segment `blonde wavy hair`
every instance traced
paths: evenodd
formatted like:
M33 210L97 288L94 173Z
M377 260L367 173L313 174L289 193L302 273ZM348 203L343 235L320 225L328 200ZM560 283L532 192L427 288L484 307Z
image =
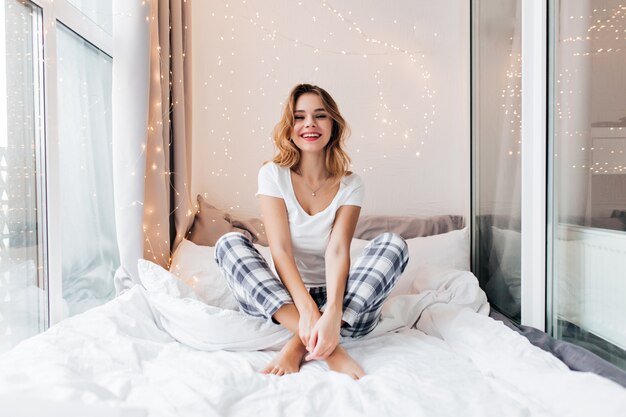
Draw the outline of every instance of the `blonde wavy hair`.
M303 94L312 93L319 96L324 108L331 118L333 122L330 140L325 148L325 162L326 168L331 178L342 178L348 171L351 160L344 148L346 140L350 132L349 126L342 116L334 99L323 88L309 84L299 84L294 87L290 93L281 117L273 132L273 139L277 152L272 161L280 166L292 168L298 166L301 156L301 151L294 143L291 137L293 133L295 108L297 101Z

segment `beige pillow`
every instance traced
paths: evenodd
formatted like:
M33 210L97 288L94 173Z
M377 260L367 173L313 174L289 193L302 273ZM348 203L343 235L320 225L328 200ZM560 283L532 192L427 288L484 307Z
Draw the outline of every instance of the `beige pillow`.
M223 210L218 209L210 204L199 194L197 198L199 208L189 233L187 239L198 245L205 246L214 246L218 239L223 235L229 232L237 231L243 233L253 242L268 247L268 243L262 221L256 218L247 219L234 217Z

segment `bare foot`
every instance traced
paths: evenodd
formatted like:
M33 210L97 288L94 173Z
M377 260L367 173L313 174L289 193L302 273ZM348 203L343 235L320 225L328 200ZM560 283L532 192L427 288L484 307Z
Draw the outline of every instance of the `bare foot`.
M294 336L281 350L273 360L260 372L266 374L274 374L280 376L287 374L298 372L300 368L301 363L306 352L306 349L298 336Z
M346 374L356 380L360 379L365 373L358 363L346 352L344 348L339 345L336 348L333 352L326 360L327 363L330 369L334 371Z

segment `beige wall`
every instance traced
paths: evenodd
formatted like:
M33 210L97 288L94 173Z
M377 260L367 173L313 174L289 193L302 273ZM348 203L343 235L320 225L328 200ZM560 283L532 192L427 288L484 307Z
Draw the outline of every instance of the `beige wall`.
M353 169L363 177L368 189L363 213L398 215L462 214L468 217L470 200L469 185L469 2L459 0L431 1L397 1L392 4L378 1L344 1L333 6L318 2L281 2L273 0L238 2L194 1L193 6L193 175L191 187L194 194L203 193L213 204L241 215L258 215L258 206L255 197L257 172L263 161L272 158L271 130L281 114L282 103L292 86L301 82L315 83L327 89L336 99L353 132L347 147L353 159Z

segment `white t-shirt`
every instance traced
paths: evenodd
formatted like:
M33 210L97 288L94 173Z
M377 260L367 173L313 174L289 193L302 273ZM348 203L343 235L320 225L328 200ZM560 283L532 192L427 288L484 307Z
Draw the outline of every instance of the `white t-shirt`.
M343 177L340 183L339 190L330 204L322 211L312 216L305 212L297 201L291 179L290 168L282 167L270 161L259 170L258 179L258 191L255 196L264 195L282 198L286 204L293 251L296 265L307 288L325 286L325 253L329 240L336 212L340 206L347 205L362 206L364 198L364 185L362 179L355 173Z

